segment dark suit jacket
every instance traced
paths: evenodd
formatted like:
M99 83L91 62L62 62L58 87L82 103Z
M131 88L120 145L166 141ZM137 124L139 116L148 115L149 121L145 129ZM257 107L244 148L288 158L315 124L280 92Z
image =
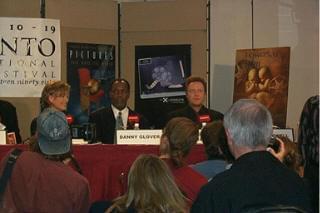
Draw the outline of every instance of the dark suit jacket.
M175 117L184 117L188 118L194 122L201 126L200 121L199 123L198 116L201 115L209 115L210 117L211 122L214 121L219 120L223 120L223 114L217 111L209 109L203 106L202 107L197 114L189 105L185 107L169 113L166 120L167 120L167 122L171 119Z
M0 122L4 124L6 127L6 129L7 133L12 132L14 132L16 137L16 141L17 143L21 143L22 142L19 129L17 116L16 112L16 108L10 103L6 101L2 100L0 100Z
M93 123L96 124L96 136L97 141L101 141L102 143L109 144L113 144L114 142L115 126L115 119L111 106L109 107L102 108L90 114L89 119L89 123ZM132 115L138 115L140 119L139 126L140 129L146 129L150 128L149 123L144 116L133 111L133 110L129 109L129 116ZM133 124L128 123L127 128L128 129L133 129Z

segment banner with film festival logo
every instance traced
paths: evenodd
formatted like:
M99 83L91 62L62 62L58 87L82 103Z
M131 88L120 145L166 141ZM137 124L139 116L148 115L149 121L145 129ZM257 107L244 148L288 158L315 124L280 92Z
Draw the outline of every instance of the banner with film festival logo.
M40 97L42 89L47 82L51 80L61 80L61 68L60 25L60 21L58 20L35 18L0 18L0 89L0 97Z

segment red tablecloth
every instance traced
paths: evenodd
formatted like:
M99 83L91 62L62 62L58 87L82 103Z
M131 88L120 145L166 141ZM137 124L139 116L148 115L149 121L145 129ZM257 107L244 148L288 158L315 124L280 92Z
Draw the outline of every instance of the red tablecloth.
M107 145L97 144L95 145L74 145L73 148L74 155L79 163L84 175L89 181L91 193L91 201L106 200L110 200L122 194L124 190L123 182L126 182L125 178L131 165L138 155L145 153L146 154L153 154L158 155L159 146L155 145ZM205 154L203 145L196 145L191 152L187 159L187 163L190 164L205 160ZM0 145L0 160L11 149L14 147L18 147L27 150L27 145Z

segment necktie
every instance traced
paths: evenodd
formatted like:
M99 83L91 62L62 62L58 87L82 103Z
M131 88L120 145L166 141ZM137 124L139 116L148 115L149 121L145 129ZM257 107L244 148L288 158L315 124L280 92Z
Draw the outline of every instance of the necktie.
M120 110L116 118L116 130L120 130L124 129L124 123L123 125L122 114Z

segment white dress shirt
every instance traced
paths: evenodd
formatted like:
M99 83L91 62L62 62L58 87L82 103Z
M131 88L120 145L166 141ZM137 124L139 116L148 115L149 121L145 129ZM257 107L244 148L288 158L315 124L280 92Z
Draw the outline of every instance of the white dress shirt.
M127 129L127 123L128 119L129 111L128 107L125 107L125 108L121 110L122 121L123 121L124 129ZM111 104L111 107L115 118L117 118L118 114L120 111L120 110L119 110Z

